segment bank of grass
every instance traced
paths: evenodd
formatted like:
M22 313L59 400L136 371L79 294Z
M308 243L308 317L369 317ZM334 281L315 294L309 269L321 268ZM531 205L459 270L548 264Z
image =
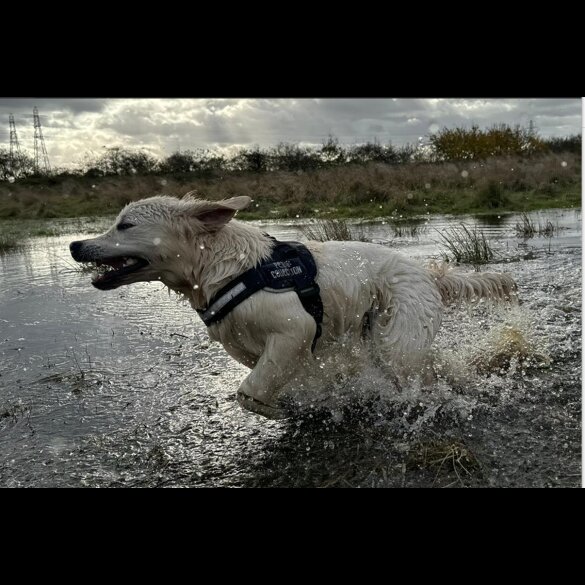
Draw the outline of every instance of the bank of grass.
M193 189L200 197L215 200L248 194L253 200L251 207L239 213L241 219L280 219L317 217L334 218L361 218L413 216L429 213L472 214L514 211L519 212L550 208L581 207L581 157L574 153L547 154L535 157L498 157L483 162L386 164L348 165L305 172L290 172L280 171L259 173L245 172L219 174L209 177L197 177L191 174L100 177L36 178L0 184L0 219L43 219L114 215L128 202L157 194L180 196Z
M73 221L69 218L51 219L0 219L0 253L19 249L25 246L30 238L93 233L101 233L111 225L112 217L81 217Z

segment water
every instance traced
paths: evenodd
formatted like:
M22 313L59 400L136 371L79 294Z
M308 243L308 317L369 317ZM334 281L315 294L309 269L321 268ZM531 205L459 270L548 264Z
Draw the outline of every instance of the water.
M513 231L519 216L509 214L489 219L432 217L417 237L394 238L390 225L379 222L362 226L367 236L423 261L440 257L439 231L465 222L482 226L501 256L489 270L512 272L519 285L522 305L516 310L449 309L435 344L437 381L427 388L412 386L397 394L379 369L357 356L361 369L326 360L317 392L320 402L295 419L272 422L242 410L235 401L235 389L248 370L228 357L219 344L211 343L196 313L159 283L139 284L105 293L92 288L89 275L76 272L68 251L69 241L85 237L78 222L71 222L72 235L33 239L23 251L0 256L0 486L528 486L579 486L581 476L581 217L575 209L531 213L534 223L550 221L561 229L553 238L518 239ZM299 239L299 224L256 222L279 239ZM498 351L510 335L525 349L527 360L508 359Z

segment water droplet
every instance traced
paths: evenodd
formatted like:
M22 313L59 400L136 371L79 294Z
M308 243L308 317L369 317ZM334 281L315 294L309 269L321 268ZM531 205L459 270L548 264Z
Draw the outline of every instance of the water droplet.
M198 289L199 287L198 283L197 285L196 283L194 286L193 284L193 289Z
M201 250L205 249L205 248L204 244L200 244L199 247Z
M561 164L562 167L567 167L568 163L566 161L562 161Z
M461 172L461 176L464 178L467 178L469 174L468 171L464 170Z
M157 237L153 239L153 244L157 246L161 243L161 239Z
M177 254L177 257L180 257L180 254Z
M120 245L118 242L114 245L117 247Z

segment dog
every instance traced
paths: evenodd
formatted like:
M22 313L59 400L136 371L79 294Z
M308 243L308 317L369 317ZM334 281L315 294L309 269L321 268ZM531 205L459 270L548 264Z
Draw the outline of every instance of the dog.
M208 325L209 338L221 343L228 354L251 370L238 389L237 400L243 408L272 419L288 417L281 402L283 387L292 380L302 378L304 367L337 343L366 344L388 370L398 385L412 373L425 368L429 348L439 329L444 309L449 304L463 301L474 302L480 299L511 300L516 296L516 284L510 275L490 273L460 274L441 266L424 267L383 245L349 241L306 242L317 269L316 280L322 304L322 325L309 313L294 290L276 291L264 288L245 299L220 320ZM75 261L95 264L98 271L91 283L100 290L108 290L138 282L159 281L186 298L194 309L204 312L219 291L236 278L270 257L276 241L257 227L233 219L237 212L250 205L250 197L240 196L215 202L199 199L188 193L185 197L155 196L128 204L121 212L110 229L100 237L70 243L70 251Z

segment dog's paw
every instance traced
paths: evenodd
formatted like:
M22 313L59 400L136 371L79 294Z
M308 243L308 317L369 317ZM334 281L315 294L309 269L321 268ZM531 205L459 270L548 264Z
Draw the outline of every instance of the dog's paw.
M237 397L238 403L245 409L261 415L267 418L275 420L287 418L289 416L286 411L280 408L268 405L252 397L241 392L237 392Z

